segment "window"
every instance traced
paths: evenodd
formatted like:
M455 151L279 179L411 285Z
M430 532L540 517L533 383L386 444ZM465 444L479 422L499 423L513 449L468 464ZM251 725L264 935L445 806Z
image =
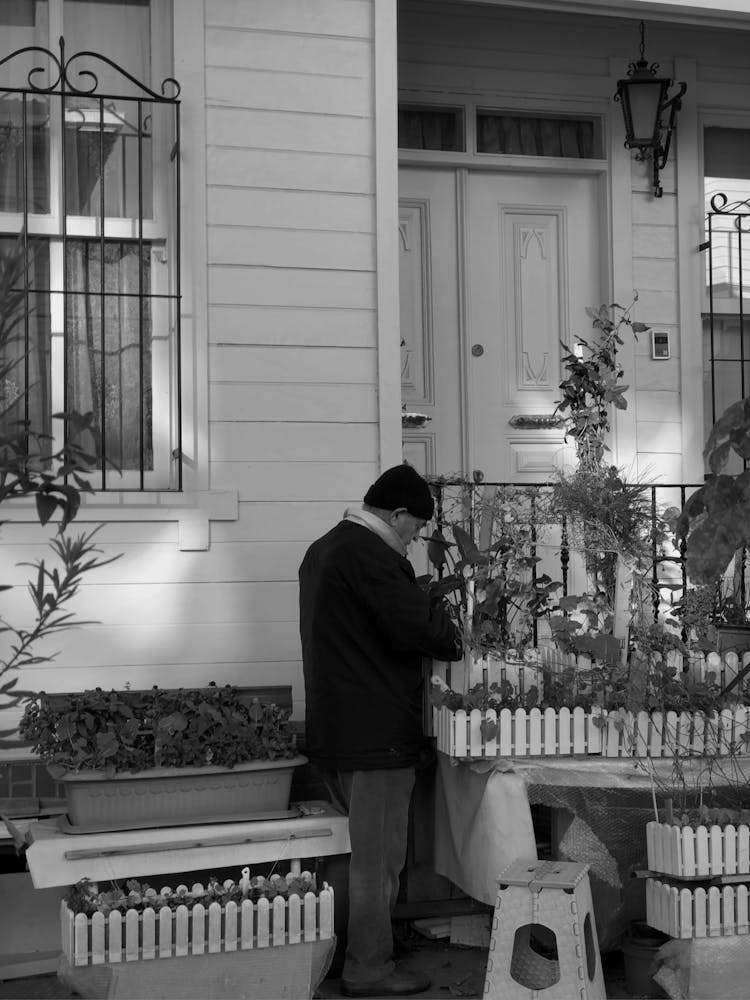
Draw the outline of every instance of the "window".
M5 0L0 6L0 287L0 359L4 376L0 384L0 421L28 419L35 429L61 434L61 422L50 419L59 411L91 412L102 459L94 484L97 489L136 490L180 489L179 332L179 155L179 87L168 78L169 46L164 4L155 0Z
M581 119L564 116L542 116L518 112L478 110L476 118L477 152L482 153L552 157L568 157L585 159L602 158L601 127L599 121L592 118Z
M705 264L705 301L703 315L703 352L705 431L707 435L716 419L730 405L750 393L750 202L750 130L710 126L704 129L704 192L706 219ZM736 467L729 471L739 471L740 460L736 458Z
M402 149L421 149L428 150L461 151L465 150L463 109L459 108L409 105L398 106L398 147Z

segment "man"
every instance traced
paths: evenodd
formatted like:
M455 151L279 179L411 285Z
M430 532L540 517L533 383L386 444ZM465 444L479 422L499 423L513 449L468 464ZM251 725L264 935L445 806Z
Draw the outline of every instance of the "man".
M422 656L451 660L461 658L460 636L443 602L436 604L416 582L413 567L406 557L407 547L433 515L434 502L427 482L405 463L385 471L367 490L362 508L349 508L340 523L309 547L300 568L300 622L306 694L306 753L321 771L335 804L348 813L351 845L347 945L341 985L343 995L357 997L404 995L421 992L431 985L428 977L395 966L391 920L406 854L409 803L415 780L415 768L425 748L422 726Z

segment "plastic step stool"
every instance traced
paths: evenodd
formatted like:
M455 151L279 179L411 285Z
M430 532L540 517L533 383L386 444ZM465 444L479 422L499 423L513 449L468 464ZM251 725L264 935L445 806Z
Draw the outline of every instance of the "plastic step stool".
M484 994L490 1000L607 1000L596 932L587 864L543 861L539 862L518 861L505 868L498 878L498 888L488 960Z

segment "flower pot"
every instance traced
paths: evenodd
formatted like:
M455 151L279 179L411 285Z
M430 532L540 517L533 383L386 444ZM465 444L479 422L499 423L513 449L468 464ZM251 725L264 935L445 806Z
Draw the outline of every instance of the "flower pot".
M320 891L256 901L197 903L191 908L187 906L147 908L142 912L113 910L108 916L100 912L89 916L72 912L64 900L60 905L60 920L63 953L71 965L77 966L143 959L161 959L199 954L275 947L333 938L334 889L325 882Z
M149 996L172 1000L231 1000L238 997L275 996L310 997L328 970L335 947L333 888L325 883L320 890L270 899L198 902L193 905L161 906L93 914L74 913L63 900L60 910L61 952L57 975L77 996L118 1000ZM192 888L202 892L200 883Z
M213 766L174 768L155 768L139 772L119 772L110 777L98 771L68 772L58 779L65 785L68 817L60 825L67 832L94 832L100 830L125 829L272 818L288 814L290 792L294 767L306 763L307 757L296 757L238 763L232 769Z

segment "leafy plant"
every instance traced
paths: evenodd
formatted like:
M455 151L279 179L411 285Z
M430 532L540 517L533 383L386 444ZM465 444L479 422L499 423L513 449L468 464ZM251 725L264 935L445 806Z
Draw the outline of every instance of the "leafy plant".
M677 540L686 544L686 567L689 579L696 584L715 584L727 568L737 550L750 547L750 468L736 475L722 474L733 451L744 461L750 458L750 396L729 406L715 423L707 440L703 453L712 474L711 478L689 497L675 519L674 528Z
M421 581L434 593L450 599L454 616L462 628L465 648L478 655L509 650L521 651L533 644L535 620L548 612L553 598L562 585L547 574L535 571L541 559L536 553L537 534L544 520L539 497L522 487L482 487L480 495L475 484L461 483L453 504L442 510L439 525L428 540L428 558L439 575L436 581L430 576Z
M35 611L35 622L29 627L12 626L0 614L0 634L8 651L0 659L0 710L17 708L30 693L18 687L19 677L14 675L20 668L52 660L56 654L37 654L38 643L80 623L68 609L85 574L114 560L99 558L100 551L94 544L96 529L71 540L64 532L78 514L83 493L93 493L88 472L96 463L99 449L93 414L63 413L51 417L64 423L64 446L55 449L53 435L35 429L29 419L13 419L14 415L23 411L29 393L18 388L15 371L26 358L19 345L21 325L26 315L26 263L21 235L14 247L0 253L0 504L33 497L39 522L46 526L57 512L60 516L56 537L50 543L56 563L42 559L34 562L35 574L28 587ZM0 748L15 746L15 729L0 729ZM91 451L79 443L89 438L94 443ZM11 589L9 585L0 584L0 591Z
M682 589L679 598L672 606L671 614L665 621L681 629L693 649L707 651L717 650L718 638L716 625L717 615L717 589L715 585L704 584Z
M433 676L430 693L431 703L437 707L447 707L450 711L480 709L556 709L581 707L588 711L595 706L608 713L627 712L699 712L710 714L735 705L737 701L726 696L712 672L701 682L677 676L675 669L666 660L648 659L635 655L626 663L593 661L588 667L564 665L557 669L546 667L540 670L542 681L522 692L508 682L475 685L464 693L454 691Z
M591 319L593 329L597 331L593 342L577 337L580 353L561 341L565 353L561 358L567 374L560 384L562 397L555 411L565 417L566 437L573 437L579 464L582 468L597 468L602 464L605 451L609 450L605 439L610 430L610 408L627 409L627 402L624 395L629 386L620 383L625 372L617 358L617 349L625 343L620 332L628 326L635 336L650 329L647 325L632 320L630 313L638 297L637 292L630 306L623 307L616 303L600 305L598 309L587 307L586 312Z
M260 875L237 881L228 879L221 883L213 874L204 888L200 883L193 886L179 885L173 890L166 885L158 891L147 883L132 879L127 880L124 889L115 881L108 890L100 890L98 884L86 878L79 880L63 897L69 909L75 914L90 916L98 912L107 916L113 912L125 913L132 910L141 913L147 908L175 910L182 905L190 911L198 903L206 907L215 902L224 905L229 902L241 903L245 899L255 902L262 898L272 900L277 897L287 899L291 896L304 897L307 892L318 893L315 875L309 872L284 877L275 873L268 877Z
M156 686L146 691L105 691L99 688L78 693L62 694L39 693L28 701L18 730L53 773L87 770L103 770L109 775L122 771L137 772L150 768L211 765L227 767L250 760L289 758L296 754L296 739L288 724L290 711L255 698L245 702L236 686L211 684L203 688L166 690Z

